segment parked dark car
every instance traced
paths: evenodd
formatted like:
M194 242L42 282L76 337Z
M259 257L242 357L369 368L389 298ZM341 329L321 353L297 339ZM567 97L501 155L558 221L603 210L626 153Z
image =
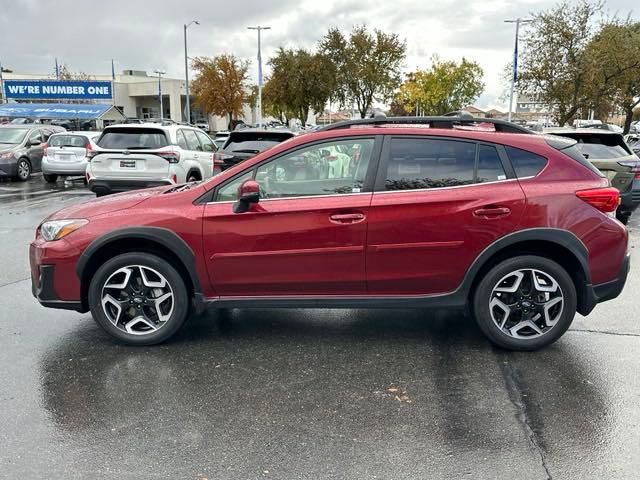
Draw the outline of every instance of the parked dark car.
M53 133L66 131L62 127L50 125L36 124L5 124L0 126L0 178L13 178L22 181L27 181L32 172L40 172L44 152L44 145Z
M640 206L640 160L626 143L622 134L602 129L594 129L580 128L578 129L560 129L550 130L545 132L554 135L560 135L577 141L576 148L585 158L608 177L613 187L617 188L621 193L621 203L616 212L617 218L626 225L632 213Z
M231 132L222 146L214 156L215 160L220 163L223 171L260 153L296 135L289 130L281 129L246 128L239 130L235 130Z
M348 121L288 140L204 182L158 187L70 206L51 215L38 228L30 249L32 293L47 307L88 311L104 330L126 344L149 345L167 340L182 326L190 311L204 312L207 306L225 308L376 308L438 308L461 310L468 308L487 337L502 348L531 351L554 342L567 331L577 312L587 316L597 304L617 297L624 287L629 269L628 230L612 216L618 204L620 192L576 150L576 140L525 133L521 127L496 120L478 119L472 123L493 123L497 131L457 129L472 124L462 117L406 118ZM430 128L416 128L415 123L428 124Z

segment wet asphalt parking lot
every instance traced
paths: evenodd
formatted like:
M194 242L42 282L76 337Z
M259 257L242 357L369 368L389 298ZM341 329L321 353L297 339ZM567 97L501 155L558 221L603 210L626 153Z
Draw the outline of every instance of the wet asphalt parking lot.
M492 348L469 319L454 314L401 310L231 310L193 317L170 343L153 347L126 347L112 340L85 314L44 309L31 297L27 246L39 221L52 211L91 198L79 180L49 188L38 175L25 184L0 181L0 478L21 479L142 479L400 479L468 478L473 479L627 479L640 477L640 261L635 257L625 291L619 299L598 306L588 318L577 317L570 331L553 346L535 353L509 353ZM640 216L630 224L632 245L640 245Z

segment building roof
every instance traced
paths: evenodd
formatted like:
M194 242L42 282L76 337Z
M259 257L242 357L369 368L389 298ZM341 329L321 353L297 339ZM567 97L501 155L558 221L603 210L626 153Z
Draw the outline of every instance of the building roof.
M484 113L486 112L472 105L471 105L462 109L462 110L473 114Z

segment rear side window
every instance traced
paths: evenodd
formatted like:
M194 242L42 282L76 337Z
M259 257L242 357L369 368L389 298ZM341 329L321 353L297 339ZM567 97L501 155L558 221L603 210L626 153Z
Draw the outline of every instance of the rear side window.
M505 180L507 178L497 150L494 146L486 145L479 145L478 152L477 183Z
M101 148L110 149L126 149L130 150L143 149L155 149L164 147L169 145L168 140L163 130L148 128L117 128L119 129L106 130L97 143Z
M182 130L186 140L188 148L188 150L195 151L202 151L202 147L194 130Z
M390 148L390 157L388 162L385 183L385 191L437 188L474 184L474 172L476 152L476 144L471 142L415 138L417 139L397 138L392 138Z
M77 135L57 135L50 137L49 142L49 147L85 147L88 141L85 137Z
M535 176L539 174L545 166L547 162L546 158L536 154L510 146L505 146L507 154L514 168L517 177L522 178Z

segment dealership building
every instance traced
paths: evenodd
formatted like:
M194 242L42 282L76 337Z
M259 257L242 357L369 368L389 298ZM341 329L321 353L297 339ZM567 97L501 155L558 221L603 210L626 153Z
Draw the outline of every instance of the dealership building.
M95 99L90 101L95 103L110 104L115 107L126 117L146 119L163 117L179 122L186 121L186 95L185 80L162 77L159 82L158 76L153 76L144 71L134 70L125 70L113 77L109 75L89 75L90 81L100 82L112 82L111 99ZM212 116L209 118L193 104L193 97L191 103L192 118L194 122L208 120L211 130L222 130L227 128L227 122L226 118ZM3 81L7 84L14 82L24 81L55 80L51 75L44 75L3 72ZM255 112L249 106L245 106L245 110L240 118L247 123L254 123L256 119ZM8 102L23 102L36 101L23 97L14 99L7 98ZM160 98L159 91L162 91L162 116L160 112ZM37 101L41 101L47 95L43 93Z

